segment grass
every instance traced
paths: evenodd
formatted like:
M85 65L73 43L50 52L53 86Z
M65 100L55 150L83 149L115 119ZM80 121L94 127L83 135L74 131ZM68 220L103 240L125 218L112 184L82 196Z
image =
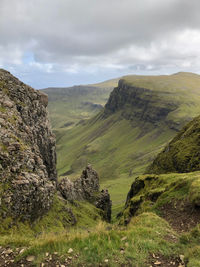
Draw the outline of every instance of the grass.
M152 97L145 93L140 95L141 106L124 105L122 109L115 112L106 117L104 115L104 110L91 118L80 123L61 128L61 126L64 122L64 116L66 116L66 120L73 117L69 114L74 113L78 118L70 120L75 122L81 118L88 118L89 116L82 116L82 108L78 103L79 109L72 107L74 101L72 101L69 109L62 104L61 111L57 113L58 106L56 101L50 101L50 112L51 116L58 116L54 119L59 123L54 128L57 138L57 148L58 162L57 167L59 176L66 175L73 179L79 176L82 170L89 161L99 173L102 187L105 186L111 191L111 196L115 207L122 205L125 199L129 186L136 176L144 172L146 168L154 158L175 135L178 129L188 121L200 113L200 93L199 89L200 77L199 75L188 73L179 73L174 75L164 76L130 76L122 77L128 86L133 86L144 87L152 90ZM165 119L158 121L154 124L141 120L137 119L137 112L141 113L142 105L150 101L147 106L146 115L154 119L159 108L167 108L172 104L178 108L171 110ZM81 87L79 90L75 90L76 98L82 97L81 93ZM92 101L97 97L95 89L90 96L95 98ZM125 119L122 113L126 114L130 119ZM120 96L115 96L123 98L123 91ZM90 113L91 117L96 112ZM63 98L63 103L67 100ZM54 95L57 95L55 90Z
M71 266L78 266L82 265L91 266L99 266L99 264L105 265L105 259L108 263L107 266L119 266L122 264L132 264L132 266L148 266L148 258L152 253L161 254L167 257L180 253L181 249L181 244L175 244L165 240L166 234L172 235L176 235L166 222L153 213L145 213L133 219L127 228L116 228L116 226L112 226L110 230L107 230L107 225L103 223L98 224L92 231L91 233L86 232L74 231L67 232L60 234L54 234L42 235L35 239L30 239L27 243L27 248L20 258L26 257L29 255L36 255L35 264L38 265L44 261L46 253L52 254L55 252L59 255L60 259L64 261L68 254L69 249L73 248L73 253L69 254L72 258ZM13 247L19 246L21 244L12 237L12 243ZM2 243L0 238L0 244Z
M53 207L44 217L32 224L19 223L16 227L8 228L6 232L1 231L0 240L0 246L7 247L11 247L15 252L15 249L24 248L24 252L18 255L15 259L16 263L30 256L34 256L34 266L39 266L51 257L55 260L58 259L61 264L66 264L66 258L69 266L123 266L121 265L130 266L146 267L157 261L154 255L159 256L158 260L162 262L164 258L168 263L183 254L188 267L196 267L200 266L199 250L200 232L200 225L183 234L176 233L164 218L160 218L160 207L165 203L173 201L174 199L185 200L189 200L189 194L193 187L193 183L198 180L200 176L200 172L193 173L179 174L147 175L141 176L139 179L144 181L145 185L133 199L142 196L143 200L136 216L132 218L127 226L119 225L117 220L114 224L108 224L101 221L97 209L88 203L84 202L76 202L74 205L61 201L59 197L55 198ZM68 214L70 208L78 219L78 223L72 227ZM150 202L149 198L158 191L162 193L157 200ZM9 217L6 222L9 226Z
M51 122L54 130L60 129L67 129L72 127L81 120L90 118L99 112L101 108L106 102L112 89L117 85L119 79L113 79L97 84L76 86L67 88L49 88L41 90L47 94L48 94L49 102L48 108L50 115ZM94 104L100 105L96 107Z
M159 173L180 172L188 172L195 171L200 169L200 165L199 148L200 144L199 140L200 136L200 115L186 125L175 137L167 146L156 158L153 163L149 166L148 171L152 173Z
M140 138L138 138L141 132L140 126L133 128L130 122L124 119L119 120L118 114L115 114L104 120L96 118L85 123L85 125L80 125L69 130L58 140L57 145L58 162L57 167L59 175L67 175L73 179L79 176L82 170L88 162L92 164L99 174L101 186L109 189L114 204L118 205L124 202L127 192L135 176L144 171L146 166L150 163L153 158L173 135L173 131L166 128L166 132L160 133L160 129L152 129ZM69 154L65 152L69 150Z
M144 182L144 186L131 198L123 212L123 215L120 220L120 223L124 224L124 222L129 220L129 218L133 216L132 209L140 199L140 203L138 207L135 211L135 214L139 214L145 212L154 212L160 215L161 209L165 203L169 203L176 202L177 200L190 203L194 205L198 204L199 198L199 193L200 185L199 181L200 177L200 172L192 172L185 174L178 174L174 173L158 175L144 175L137 178L137 182L142 181Z
M7 217L6 219L0 218L0 232L2 235L9 236L15 235L16 232L18 235L34 237L39 234L44 233L61 233L67 229L71 228L77 228L85 230L95 226L101 220L100 211L93 205L85 201L70 203L62 199L56 195L54 199L53 204L50 210L40 218L33 222L28 222L24 223L19 221L13 221L11 217Z

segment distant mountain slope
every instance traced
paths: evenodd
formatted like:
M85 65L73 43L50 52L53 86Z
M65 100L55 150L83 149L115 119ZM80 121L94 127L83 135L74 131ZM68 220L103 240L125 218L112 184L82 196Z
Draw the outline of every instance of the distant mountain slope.
M63 128L69 128L75 125L79 121L83 119L88 119L96 114L102 109L106 102L108 98L110 93L117 84L119 79L113 79L104 82L92 85L84 85L62 88L51 88L43 89L42 92L45 92L48 96L49 102L48 109L50 113L50 118L54 131L59 129L63 132Z
M160 173L179 172L179 173L195 171L200 170L200 116L198 116L185 126L165 148L156 158L146 171L152 173Z
M153 159L162 149L175 135L179 129L189 121L200 113L200 76L192 73L177 73L177 74L166 76L128 76L124 77L119 81L119 85L113 90L105 107L100 113L91 119L80 123L71 129L64 131L57 140L58 164L58 169L59 175L68 175L72 178L76 176L82 167L88 162L95 166L100 175L102 184L108 187L114 204L118 203L125 198L125 195L133 179L133 175L143 173L145 169Z

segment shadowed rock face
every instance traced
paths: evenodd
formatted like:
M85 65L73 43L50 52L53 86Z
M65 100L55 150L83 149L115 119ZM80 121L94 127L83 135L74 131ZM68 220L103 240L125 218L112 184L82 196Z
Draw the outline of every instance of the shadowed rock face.
M57 178L56 167L55 139L50 128L46 106L48 102L47 96L41 92L37 91L21 82L7 71L0 70L0 210L1 216L6 217L7 215L24 220L28 219L33 220L42 214L50 208L55 190Z
M109 221L111 220L111 209L112 203L110 199L110 196L107 190L102 190L100 193L99 178L97 172L93 169L91 165L88 165L83 171L81 177L77 179L73 182L67 178L63 178L59 184L58 183L58 188L62 195L65 199L72 202L77 200L79 201L86 200L94 204L95 206L103 211L102 217L106 220Z
M119 82L118 87L114 88L111 94L105 107L104 115L107 116L115 112L120 111L122 116L126 119L131 120L137 120L154 124L164 120L168 114L177 108L175 104L165 101L165 96L166 92L159 92L153 91L149 89L135 87L128 84L122 79Z

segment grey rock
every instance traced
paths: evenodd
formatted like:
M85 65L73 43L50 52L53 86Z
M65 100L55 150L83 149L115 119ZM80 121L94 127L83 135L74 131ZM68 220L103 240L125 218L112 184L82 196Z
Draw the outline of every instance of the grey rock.
M0 214L11 216L23 220L34 220L46 212L51 206L56 188L57 179L56 166L55 137L52 133L48 119L47 105L48 101L47 95L35 90L21 82L7 71L0 69L0 160L0 197L1 201L0 206Z
M69 201L72 202L77 200L78 201L86 200L93 204L102 211L102 216L104 220L109 221L111 220L111 211L112 203L110 199L110 196L107 190L102 190L100 193L99 178L97 172L93 169L91 165L89 164L83 171L81 177L77 179L73 182L69 179L67 178L63 178L58 185L58 189L63 197L64 198Z

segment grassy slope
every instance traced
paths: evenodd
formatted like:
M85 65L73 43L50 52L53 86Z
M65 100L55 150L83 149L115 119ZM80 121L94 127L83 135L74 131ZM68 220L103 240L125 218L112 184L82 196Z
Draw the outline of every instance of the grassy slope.
M126 207L120 220L122 224L130 219L133 215L133 209L134 211L134 216L152 212L166 219L174 229L180 233L180 241L183 245L182 252L186 257L189 262L187 266L200 266L200 249L199 245L200 235L200 223L194 229L194 222L196 215L193 219L192 214L199 214L200 200L200 172L191 172L193 173L179 174L174 173L158 175L144 175L139 177L137 181L144 181L144 187L137 191L128 202ZM168 205L173 206L173 213L165 213ZM187 230L185 234L181 234L185 226ZM198 215L197 223L200 222L200 216ZM138 201L140 201L138 206Z
M72 178L78 175L87 162L91 163L100 175L102 186L108 188L111 193L113 204L117 206L123 203L126 195L134 176L142 173L155 156L163 147L177 132L167 127L165 122L159 122L155 128L151 125L133 121L129 121L122 118L119 112L111 115L103 120L100 113L92 119L76 126L73 128L59 133L57 145L58 161L58 173L61 175L66 174ZM133 86L145 87L154 90L155 102L151 98L154 108L164 103L174 103L179 107L174 111L170 112L167 117L168 122L175 123L181 127L184 123L200 113L200 76L188 73L181 73L169 76L158 76L154 77L140 76L129 76L124 78L127 84Z
M168 100L179 104L179 108L173 112L169 114L168 119L178 122L182 122L183 118L187 123L191 118L199 115L200 86L200 75L191 73L180 72L172 75L150 76L125 76L124 78L127 84L136 86L144 88L148 88L154 91L162 93L162 92L166 92L165 96Z
M148 173L160 173L181 172L188 172L200 170L200 152L199 154L200 148L200 115L186 125L175 137L155 159L152 164L148 168Z
M138 211L136 216L132 218L128 226L110 225L101 222L95 226L91 226L87 231L76 229L65 229L57 227L52 231L47 227L42 233L38 233L36 240L34 233L22 225L18 228L18 232L10 230L10 235L1 235L0 240L0 245L5 247L10 245L13 249L21 247L25 247L25 251L18 256L17 260L28 257L26 255L34 255L37 266L46 259L51 255L55 258L55 252L60 263L65 263L65 259L68 259L68 266L103 266L131 266L146 267L151 265L156 266L151 263L161 262L160 266L165 266L164 262L169 264L179 258L179 255L184 255L188 267L196 267L200 266L200 249L199 245L200 239L200 224L186 233L180 233L175 231L166 220L162 218L162 205L166 203L175 203L175 200L183 201L187 200L193 203L194 199L189 196L193 196L193 183L195 183L199 195L200 181L199 183L200 172L186 174L168 174L157 176L153 175L140 177L145 183L145 188L140 191L137 195L132 198L132 204L136 198L143 196L143 201ZM163 192L156 201L150 201L149 196L157 191ZM127 216L129 207L125 211L124 216ZM71 253L68 253L69 249L73 249ZM56 219L51 218L52 221Z
M50 118L54 131L62 131L67 129L71 127L79 121L83 119L87 119L91 117L95 114L100 110L100 106L95 108L92 104L96 104L104 106L112 89L117 85L119 79L112 79L114 80L109 80L102 83L92 85L78 86L71 87L67 88L49 88L41 90L47 94L48 94L49 100L48 109L50 114Z

